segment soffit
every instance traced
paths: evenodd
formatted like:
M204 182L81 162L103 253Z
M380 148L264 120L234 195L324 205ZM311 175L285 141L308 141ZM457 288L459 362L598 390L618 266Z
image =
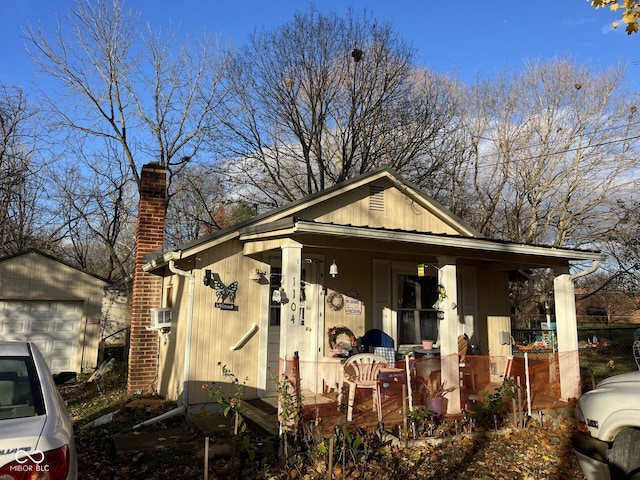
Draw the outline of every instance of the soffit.
M294 238L303 245L313 247L351 250L355 249L391 253L413 253L418 254L427 252L431 255L450 255L460 258L489 260L506 264L512 262L534 266L555 266L564 265L569 261L587 261L604 260L607 256L597 251L550 247L449 235L435 234L384 229L320 223L291 218L288 222L280 221L271 225L262 225L260 229L254 228L240 232L240 241L246 243L262 243L271 247L277 243L278 238Z

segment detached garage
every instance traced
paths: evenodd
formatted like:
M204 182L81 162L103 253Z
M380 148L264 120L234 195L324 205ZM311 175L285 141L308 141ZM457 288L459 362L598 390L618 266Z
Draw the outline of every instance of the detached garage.
M96 368L103 315L102 308L105 289L109 284L106 280L86 273L38 250L30 250L24 253L0 259L0 337L4 340L31 341L37 344L42 351L53 373L90 371Z

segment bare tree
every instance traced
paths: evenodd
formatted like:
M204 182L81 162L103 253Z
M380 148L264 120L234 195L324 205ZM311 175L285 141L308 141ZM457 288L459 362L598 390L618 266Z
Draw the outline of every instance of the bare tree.
M79 150L74 164L65 164L55 180L56 201L65 220L67 238L62 247L67 257L86 270L127 286L133 266L135 237L136 187L124 163L112 158L117 154L118 148L103 151L103 155L86 158Z
M164 37L155 34L150 25L144 31L140 27L139 13L125 9L124 2L104 0L89 2L78 0L75 9L67 15L65 23L60 23L55 37L50 40L44 30L26 27L26 35L31 47L32 57L44 73L57 80L65 89L67 101L48 98L63 128L90 136L97 150L102 148L100 141L116 142L121 156L128 164L132 178L139 184L138 172L142 163L155 161L175 174L201 151L205 139L211 137L216 126L214 111L224 96L220 88L220 79L224 68L225 56L208 37L192 43L187 40L181 45L177 45L177 38L171 30Z
M531 62L523 72L509 76L505 75L472 85L462 94L459 123L468 162L460 163L454 196L465 201L453 204L453 209L489 237L532 244L603 249L615 238L622 217L615 207L616 200L630 195L634 189L634 169L638 166L634 151L637 147L638 131L636 109L624 87L622 67L601 71L578 65L568 60L557 59L546 63ZM535 270L513 279L512 286L515 325L527 328L553 306L551 280L553 273L545 270ZM614 262L606 262L605 269L616 270ZM611 270L607 278L615 278L618 274Z
M30 25L25 31L32 57L44 73L64 88L64 98L46 98L61 136L60 143L64 145L69 166L61 167L61 171L74 172L74 165L83 164L87 170L75 173L82 176L98 174L90 182L75 182L74 191L69 190L71 179L64 176L60 189L70 203L74 195L78 200L68 205L68 211L79 214L83 201L93 206L87 210L97 215L85 214L81 216L85 228L97 234L109 254L116 276L123 275L132 244L121 250L114 242L123 240L114 231L129 221L130 207L123 194L131 183L139 186L139 171L143 163L154 161L169 171L168 191L172 195L171 182L197 156L206 153L207 144L215 135L217 116L214 112L225 95L220 84L227 57L209 36L180 43L171 28L166 35L157 35L149 24L145 29L138 13L125 9L124 2L117 0L79 1L60 23L54 36Z
M618 198L612 213L619 220L615 227L606 238L603 249L607 252L610 265L607 284L615 282L617 288L638 295L640 291L640 202L632 196Z
M474 191L476 213L471 220L488 235L515 241L562 246L596 245L604 240L617 221L610 209L616 197L632 191L633 169L637 167L637 160L632 153L637 143L638 131L635 106L631 105L622 84L623 68L612 68L601 72L582 67L565 60L555 60L545 64L531 63L526 70L510 79L503 79L482 89L482 93L470 92L471 101L462 122L472 146L466 185Z
M366 13L359 16L351 12L344 19L332 14L323 14L312 8L307 14L300 13L279 29L254 34L249 43L234 56L228 75L233 94L224 112L227 135L224 143L226 156L233 158L226 171L248 198L260 198L265 205L274 206L318 191L375 168L388 165L416 176L426 177L430 171L437 171L444 161L434 151L450 134L448 120L450 116L447 83L423 70L417 70L412 66L413 50L397 37L390 24L372 20Z
M207 166L196 164L191 164L184 169L183 173L173 185L174 197L167 211L166 232L166 243L174 247L191 241L205 234L222 229L226 226L225 220L219 215L227 200L227 192L219 177Z
M52 212L48 209L46 191L43 181L42 171L44 166L36 154L36 146L38 139L38 133L43 127L38 110L28 102L22 88L0 84L0 255L15 254L29 248L37 248L50 252L57 242L59 232L52 221Z

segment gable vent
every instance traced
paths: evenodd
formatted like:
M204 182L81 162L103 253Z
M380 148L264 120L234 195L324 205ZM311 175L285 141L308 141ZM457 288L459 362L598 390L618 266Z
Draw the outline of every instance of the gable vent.
M370 211L375 212L384 212L384 189L382 186L370 185L369 203L369 207Z

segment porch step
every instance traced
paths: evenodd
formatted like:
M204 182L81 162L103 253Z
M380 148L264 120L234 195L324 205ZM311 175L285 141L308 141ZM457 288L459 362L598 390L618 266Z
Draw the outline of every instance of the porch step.
M279 432L277 410L277 408L261 399L243 400L242 408L244 412L245 421L254 429L263 434L269 436L277 436Z
M258 433L265 436L278 436L278 428L277 407L260 399L243 400L242 407L242 413L247 424ZM233 428L233 416L226 417L219 412L211 412L202 407L199 411L190 411L187 415L187 421L201 433L206 436L214 436L221 432L228 431Z

